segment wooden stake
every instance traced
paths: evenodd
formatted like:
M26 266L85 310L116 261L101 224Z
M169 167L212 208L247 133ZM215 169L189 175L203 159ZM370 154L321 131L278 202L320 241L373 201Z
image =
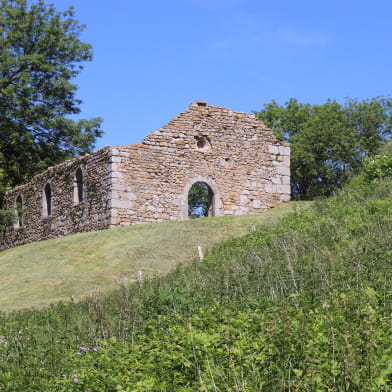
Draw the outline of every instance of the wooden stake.
M201 246L199 244L198 248L199 258L201 262L204 258Z
M142 286L143 284L143 282L142 271L139 270L137 274L137 277L139 285Z

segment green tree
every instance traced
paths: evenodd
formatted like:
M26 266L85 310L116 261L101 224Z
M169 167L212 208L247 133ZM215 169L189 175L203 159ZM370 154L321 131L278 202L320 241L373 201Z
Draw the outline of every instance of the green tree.
M349 99L343 105L331 99L322 105L303 104L292 98L282 106L273 101L255 114L273 130L277 137L291 143L291 178L292 192L295 198L309 199L330 194L359 172L365 157L376 153L391 133L391 115L392 101L384 98L377 98L361 101Z
M34 175L50 166L75 156L87 153L93 148L96 140L102 133L100 126L102 120L98 118L74 121L66 116L79 114L81 101L75 98L77 86L70 81L83 69L82 63L92 59L92 49L90 45L80 41L79 36L84 27L74 17L73 7L64 12L57 12L51 4L46 4L44 0L37 0L29 6L26 0L0 0L0 165L0 187L4 190L27 181Z

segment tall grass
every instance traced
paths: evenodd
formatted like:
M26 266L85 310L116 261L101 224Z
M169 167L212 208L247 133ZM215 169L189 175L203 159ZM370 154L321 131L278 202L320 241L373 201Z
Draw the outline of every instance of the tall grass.
M318 202L310 209L297 211L274 226L261 227L241 238L224 242L207 255L204 261L178 266L166 276L157 276L140 283L125 285L106 295L95 294L79 303L60 303L44 310L1 314L0 322L0 390L9 391L71 390L116 391L390 391L392 387L391 315L392 281L392 183L390 179L368 185L358 181L335 197Z

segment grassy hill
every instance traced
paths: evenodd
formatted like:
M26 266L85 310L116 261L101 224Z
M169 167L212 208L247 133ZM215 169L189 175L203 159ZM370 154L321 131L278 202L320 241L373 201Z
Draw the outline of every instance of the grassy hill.
M305 203L292 202L258 215L231 216L199 219L179 222L169 222L154 224L147 224L68 236L63 238L30 244L0 252L0 311L10 311L25 308L48 306L52 302L68 300L71 294L78 300L98 289L103 291L116 285L135 281L138 271L142 271L144 278L156 273L166 273L180 262L186 262L198 257L198 245L205 253L221 241L245 235L255 226L275 223L285 215L297 208L305 208Z
M42 310L29 310L0 315L0 391L97 391L101 392L186 391L296 392L305 391L390 392L392 388L392 350L391 331L392 284L392 179L367 182L359 179L338 195L329 199L315 202L311 208L299 210L273 224L263 225L241 237L222 242L210 251L203 262L195 261L177 265L168 273L147 279L141 284L125 284L103 295L95 294L76 303L60 303Z

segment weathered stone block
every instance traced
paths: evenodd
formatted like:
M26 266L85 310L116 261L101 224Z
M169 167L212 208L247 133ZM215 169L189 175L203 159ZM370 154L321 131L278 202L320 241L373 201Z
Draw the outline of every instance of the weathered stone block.
M277 185L277 192L283 194L289 194L291 193L291 189L290 185Z
M113 155L112 157L111 155L110 162L111 163L120 163L122 159L120 156L117 156Z
M287 165L282 165L277 167L277 173L285 176L290 176L290 167L285 166Z
M277 185L270 184L266 184L265 189L266 192L269 193L276 193L277 191Z
M275 155L279 153L279 146L274 145L270 145L268 148L269 153L273 154Z
M290 156L290 148L285 146L279 146L279 153L282 155L286 156Z
M256 199L252 201L252 204L254 208L259 209L261 208L261 201L257 199Z
M111 204L111 208L128 208L130 203L129 202L128 200L114 199L112 199Z

